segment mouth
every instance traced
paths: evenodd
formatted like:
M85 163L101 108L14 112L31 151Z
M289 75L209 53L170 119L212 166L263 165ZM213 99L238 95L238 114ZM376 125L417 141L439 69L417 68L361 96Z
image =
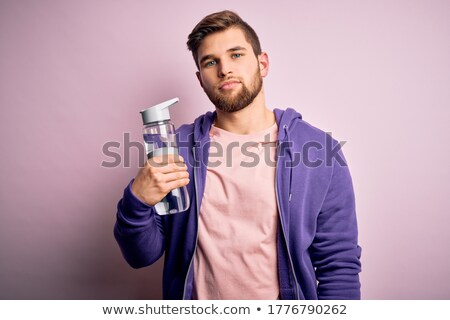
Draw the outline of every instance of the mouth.
M241 83L237 80L229 80L224 82L219 85L219 90L230 90L234 88Z

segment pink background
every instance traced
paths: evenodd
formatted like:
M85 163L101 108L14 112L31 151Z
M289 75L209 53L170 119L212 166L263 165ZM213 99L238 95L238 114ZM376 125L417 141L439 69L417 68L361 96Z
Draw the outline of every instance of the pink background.
M363 255L362 294L364 299L450 299L450 196L449 154L450 60L450 1L356 1L227 1L227 7L219 1L117 1L0 0L0 131L1 137L0 178L0 299L160 299L162 260L150 267L134 271L124 262L112 233L117 203L125 186L137 171L138 159L136 148L132 150L131 168L102 168L100 162L112 160L102 154L102 145L109 141L122 142L124 132L129 132L134 142L141 139L140 109L177 96L181 102L171 111L176 125L191 121L198 115L213 108L197 83L194 64L185 44L187 36L197 22L208 13L228 8L236 11L256 29L271 61L269 76L265 80L268 107L294 107L312 124L332 133L335 138L348 141L344 148L354 180Z

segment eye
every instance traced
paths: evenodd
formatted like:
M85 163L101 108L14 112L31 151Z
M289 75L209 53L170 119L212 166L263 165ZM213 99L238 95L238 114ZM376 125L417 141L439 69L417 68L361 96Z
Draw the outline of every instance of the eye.
M240 53L235 53L231 56L234 58L239 58L243 55Z
M205 63L205 67L210 67L216 64L216 61L214 60L210 60L212 61L209 61Z

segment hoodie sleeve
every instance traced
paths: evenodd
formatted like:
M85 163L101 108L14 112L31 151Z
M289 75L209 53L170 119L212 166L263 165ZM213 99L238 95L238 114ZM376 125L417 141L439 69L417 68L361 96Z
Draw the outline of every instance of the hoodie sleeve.
M350 174L347 164L342 165L337 161L333 161L333 169L329 186L320 212L318 216L316 234L310 252L313 264L316 269L316 278L318 282L318 299L346 300L360 299L360 288L359 273L361 269L360 259L361 250L357 242L358 235L354 193ZM338 155L345 161L343 154L339 151Z
M140 201L132 192L131 188L132 180L124 191L123 197L119 202L117 206L117 218L114 230L114 235L125 259L133 268L138 268L150 265L159 259L163 254L165 245L163 229L161 219L156 213L155 208Z

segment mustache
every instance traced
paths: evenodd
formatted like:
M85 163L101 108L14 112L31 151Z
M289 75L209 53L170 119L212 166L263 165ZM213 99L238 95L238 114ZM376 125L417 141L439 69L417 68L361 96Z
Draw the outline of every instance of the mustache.
M229 77L225 79L218 84L217 87L218 88L222 87L223 85L229 82L233 81L233 82L235 81L241 83L242 83L242 80L238 78L234 77Z

